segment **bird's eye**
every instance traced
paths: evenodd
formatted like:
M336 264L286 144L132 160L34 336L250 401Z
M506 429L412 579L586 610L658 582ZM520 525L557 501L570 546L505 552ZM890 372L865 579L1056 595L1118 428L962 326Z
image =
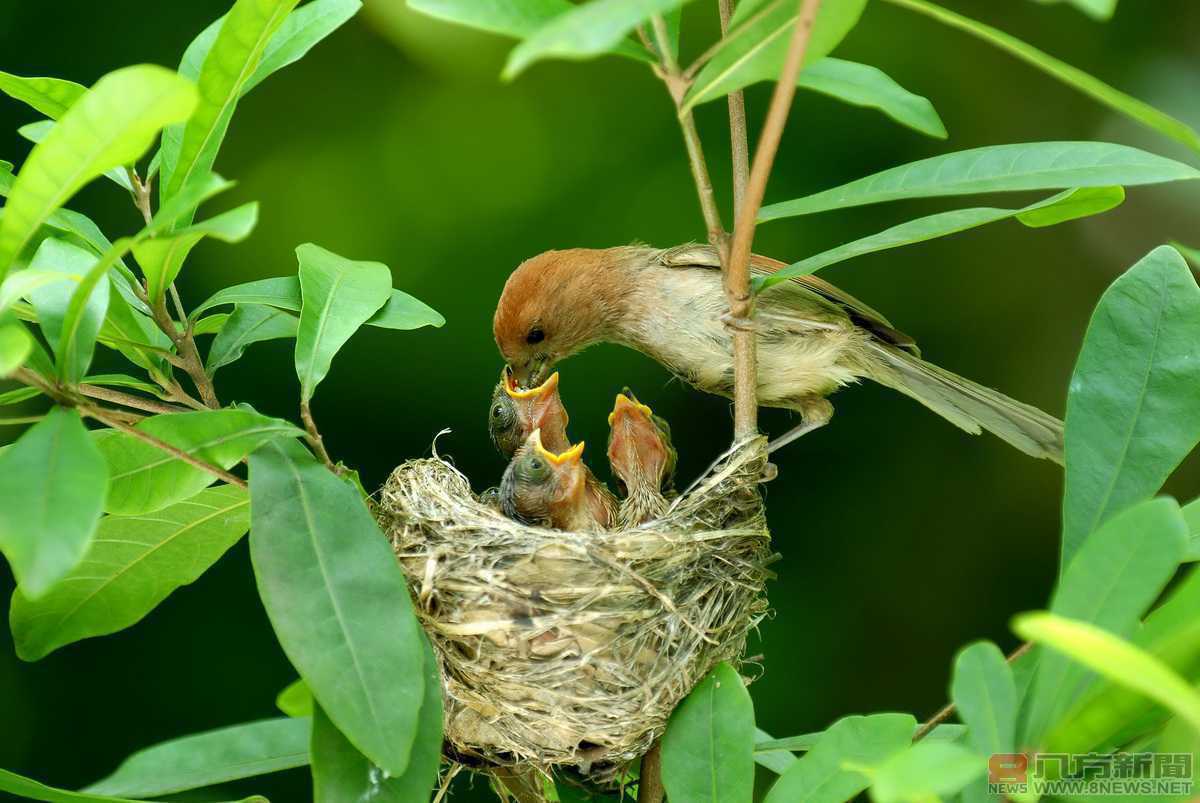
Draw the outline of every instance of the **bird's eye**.
M502 417L504 411L501 405L498 404L492 408L492 417L498 419Z
M544 465L540 459L534 458L536 459L531 460L529 464L530 468L534 471L541 471Z
M543 329L539 327L535 327L529 331L526 337L527 344L535 344L541 342L545 339L545 333Z

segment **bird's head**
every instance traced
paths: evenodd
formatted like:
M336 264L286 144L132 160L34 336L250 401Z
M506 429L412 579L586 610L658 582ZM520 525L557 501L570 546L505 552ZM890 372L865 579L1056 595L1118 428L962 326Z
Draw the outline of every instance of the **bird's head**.
M622 393L617 395L613 409L608 418L610 428L608 456L614 475L626 496L636 492L665 492L673 485L676 456L666 421L653 413L649 407L642 405L627 387Z
M493 394L489 414L489 433L494 444L503 457L510 458L535 429L540 429L547 449L561 451L570 447L565 430L569 419L558 392L559 374L555 372L536 388L524 389L518 387L510 369L505 365Z
M546 252L523 262L507 280L495 313L493 327L497 346L511 369L516 383L522 387L539 385L558 361L610 336L612 328L619 319L631 289L621 268L628 258L629 249L609 249L575 249Z
M585 503L586 474L582 461L583 442L560 453L549 451L542 443L540 431L535 429L513 458L502 479L500 492L502 508L510 517L530 523L552 523L569 519L573 510Z

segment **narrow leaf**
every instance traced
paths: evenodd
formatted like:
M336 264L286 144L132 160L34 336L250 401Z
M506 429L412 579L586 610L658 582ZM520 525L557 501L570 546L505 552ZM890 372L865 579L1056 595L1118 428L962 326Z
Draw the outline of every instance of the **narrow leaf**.
M805 67L798 77L797 86L824 94L852 105L876 109L897 122L930 137L945 139L948 135L941 119L930 101L926 98L908 91L876 67L826 56ZM764 77L759 80L773 80L778 74Z
M1045 226L1107 211L1120 204L1125 196L1121 187L1071 189L1018 209L1007 209L983 207L954 210L917 218L823 252L790 265L774 273L753 278L755 290L761 291L792 277L811 274L828 266L860 256L943 237L1002 220L1015 219L1029 226Z
M1042 4L1062 2L1067 2L1094 19L1103 22L1108 21L1113 16L1118 0L1036 0Z
M340 803L359 800L383 803L408 803L428 798L436 784L442 756L442 715L441 680L436 660L425 636L420 634L424 658L425 695L422 703L411 758L404 774L397 777L389 777L362 755L329 720L319 706L314 709L311 753L315 803Z
M799 16L799 4L790 0L746 0L738 4L729 33L725 36L707 64L701 69L684 98L683 111L689 110L698 104L717 99L758 81L774 80L780 75L793 31ZM820 6L805 53L805 65L813 64L833 50L856 24L866 4L866 0L824 0Z
M34 350L34 342L22 324L11 319L0 319L0 377L7 377L23 366Z
M759 215L760 222L836 209L910 198L949 196L1005 191L1060 189L1074 187L1131 186L1200 178L1200 171L1182 163L1126 146L1097 142L1042 142L981 147L932 157L889 169L844 185L801 198L763 207Z
M247 346L254 343L274 339L296 337L299 321L294 315L276 308L256 305L239 305L214 340L207 357L206 370L210 377L221 367L239 359Z
M801 752L811 750L825 734L825 731L814 732L776 739L767 738L760 730L759 735L764 738L755 741L755 752L780 750ZM926 739L955 741L961 738L967 730L964 725L952 723L937 726L925 737ZM922 726L914 723L912 736L915 736Z
M257 221L258 203L251 202L170 234L143 240L134 244L133 251L146 277L148 295L153 302L161 299L178 274L191 249L206 236L228 243L239 242L249 235Z
M1188 146L1200 152L1200 134L1182 122L1147 104L1108 85L1087 73L1064 62L1002 31L923 0L886 0L894 4L917 12L983 40L1087 95L1097 102Z
M71 302L83 279L97 262L97 258L87 251L55 238L46 238L31 259L30 269L61 273L71 281L46 285L34 290L30 297L42 330L55 353L59 377L69 382L76 382L82 378L91 362L97 337L105 318L110 300L110 283L98 280L79 309L77 318L72 317Z
M1129 633L1175 572L1184 550L1187 528L1175 502L1164 497L1143 502L1112 517L1086 540L1064 572L1050 605L1051 611L1060 616L1083 620L1120 635ZM1041 656L1031 692L1020 743L1039 747L1044 737L1085 688L1087 679L1079 667L1057 653Z
M1145 694L1188 721L1193 729L1200 730L1200 696L1189 683L1154 657L1107 631L1085 622L1040 612L1021 615L1015 619L1013 625L1014 632L1026 639L1046 644L1055 650L1119 683Z
M670 798L698 803L740 803L752 797L754 781L753 745L755 736L753 704L740 676L728 663L719 663L673 712L662 740L662 782Z
M358 0L313 0L296 9L288 16L269 41L254 72L241 88L242 97L272 74L304 57L314 46L338 29L361 9L362 3Z
M229 313L217 313L212 315L206 316L196 321L193 327L193 335L216 335L224 328L231 316Z
M955 794L973 780L983 774L987 763L986 759L955 743L922 741L889 758L877 767L872 775L871 800L875 803L903 803L936 800Z
M24 800L44 801L48 803L145 803L147 802L71 791L55 788L0 768L0 791L9 792ZM260 796L251 796L238 803L268 803L267 799Z
M138 622L177 588L195 581L249 529L249 495L244 489L224 484L147 516L104 516L87 553L71 573L39 600L29 600L18 590L14 595L9 618L18 655L24 660L36 661L62 646L86 638L114 633Z
M307 765L309 758L308 743L311 726L309 719L275 718L209 731L179 738L146 748L130 756L110 775L85 788L85 792L102 795L158 796L227 782Z
M1101 298L1093 315L1070 383L1065 427L1066 469L1063 510L1062 566L1066 566L1085 539L1111 514L1156 493L1164 481L1200 439L1200 406L1195 402L1200 379L1200 288L1179 253L1166 246L1157 248L1113 282Z
M145 152L162 126L187 118L196 106L196 88L170 70L149 64L124 68L104 76L67 111L44 140L33 148L11 190L0 227L0 278L47 217L90 180L115 166L131 163Z
M126 515L137 515L152 512L193 496L217 480L215 476L129 434L113 430L100 433L95 439L108 464L111 477L111 487L105 508L108 512ZM301 431L284 420L265 417L247 410L226 409L157 415L139 422L136 429L208 464L228 469L263 444L273 439L301 436Z
M315 461L297 442L278 441L262 447L249 458L252 522L250 545L260 595L284 652L308 683L316 700L335 725L361 753L392 776L401 777L409 766L418 729L418 715L425 692L421 633L413 612L405 580L387 542L356 490Z
M620 43L624 37L638 25L654 15L664 13L677 7L688 0L596 0L573 8L558 15L539 28L514 49L507 60L503 73L505 79L510 80L536 61L549 57L584 59L607 52Z
M55 406L44 419L32 427L13 445L0 453L0 550L9 561L22 592L31 599L41 598L79 563L95 532L107 490L108 478L103 458L90 439L77 412Z
M300 381L302 401L308 401L329 370L333 357L355 331L385 305L391 294L391 277L389 269L381 263L352 261L310 243L296 248L303 302L298 330L295 357L296 371Z
M967 740L977 754L989 756L995 753L1012 753L1015 748L1016 733L1017 697L1012 671L1000 650L992 642L974 642L961 651L956 658L951 693L959 717L968 728Z
M0 71L0 91L16 100L23 102L42 114L54 120L61 118L67 111L88 89L82 85L68 80L48 77L23 77Z
M311 692L304 680L298 678L282 690L276 697L276 707L283 713L290 717L297 717L312 716L314 709L314 704Z
M54 120L41 120L18 128L17 133L24 138L35 144L40 143L54 126ZM125 167L115 167L104 172L104 176L129 192L133 192L133 186L130 180L128 172Z
M849 716L835 722L811 749L781 776L768 793L764 803L792 803L803 800L807 803L842 803L853 798L868 786L869 780L865 774L849 768L853 765L875 766L908 746L917 723L911 715L889 713L866 716Z

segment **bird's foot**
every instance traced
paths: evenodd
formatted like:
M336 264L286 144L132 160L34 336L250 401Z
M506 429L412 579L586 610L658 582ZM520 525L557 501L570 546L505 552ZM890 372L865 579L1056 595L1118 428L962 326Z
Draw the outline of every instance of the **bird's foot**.
M742 332L759 332L762 328L751 318L736 316L729 312L725 312L719 318L720 322L726 327L732 330Z

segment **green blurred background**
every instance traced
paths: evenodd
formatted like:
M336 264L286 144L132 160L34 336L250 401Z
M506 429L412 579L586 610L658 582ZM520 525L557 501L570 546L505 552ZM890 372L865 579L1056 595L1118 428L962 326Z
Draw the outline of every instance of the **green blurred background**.
M352 258L384 261L400 286L445 313L446 328L407 333L365 328L341 353L313 408L332 451L377 487L398 461L428 453L435 432L452 429L438 444L481 489L496 482L503 467L485 437L487 401L501 364L491 339L491 313L506 276L523 259L548 248L646 243L669 245L705 236L675 121L666 94L644 66L616 58L540 64L512 85L497 80L509 42L415 16L398 0L368 0L364 12L298 64L273 77L241 104L216 168L240 183L213 208L261 200L261 223L243 245L201 244L180 281L189 305L225 285L295 271L294 246L310 240ZM766 490L775 542L783 557L769 595L775 612L749 647L763 665L752 691L761 727L780 737L816 729L847 713L903 709L924 718L944 703L951 657L967 641L985 636L1010 649L1009 616L1044 604L1056 569L1061 481L1058 467L1027 458L991 437L968 437L898 394L869 385L836 395L834 424L778 454L780 477ZM31 666L16 659L6 627L0 633L0 765L67 788L92 782L136 748L187 733L274 715L274 694L293 678L258 601L244 541L196 583L175 593L145 621L118 635L72 645ZM1133 189L1124 208L1095 219L1037 231L1009 222L932 243L861 258L822 274L887 313L935 362L1062 416L1069 374L1092 307L1107 283L1152 247L1172 237L1196 244L1197 187ZM947 144L924 138L876 114L803 92L798 97L766 200L785 199L942 151L1033 139L1114 140L1194 162L1184 151L977 41L885 4L873 3L836 55L877 65L937 106L951 134ZM1016 34L1195 125L1200 124L1200 5L1191 0L1126 1L1110 24L1096 24L1063 5L957 0L949 6ZM61 76L88 84L109 70L137 61L174 65L192 36L227 8L227 0L166 3L5 0L0 11L0 68L20 74ZM684 478L695 475L728 443L729 403L691 391L638 354L605 345L565 363L562 378L574 439L586 439L596 464L613 393L627 383L673 425ZM756 250L791 260L949 204L908 202L785 221L762 228ZM297 387L288 341L260 344L217 376L221 397L294 418ZM101 180L71 202L115 236L137 230L140 218L120 190ZM729 174L723 102L698 110L715 180L727 201ZM307 798L306 772L295 770L189 799L204 800L260 791L281 802ZM19 163L29 148L13 131L35 114L6 98L0 101L0 157ZM697 2L684 13L684 52L698 53L715 34L715 3ZM1200 489L1200 463L1192 460L1167 487L1188 500ZM748 91L752 135L767 103L767 86ZM768 410L762 424L776 434L789 426L789 414ZM14 582L0 567L0 606L6 606ZM487 799L479 783L455 799Z

